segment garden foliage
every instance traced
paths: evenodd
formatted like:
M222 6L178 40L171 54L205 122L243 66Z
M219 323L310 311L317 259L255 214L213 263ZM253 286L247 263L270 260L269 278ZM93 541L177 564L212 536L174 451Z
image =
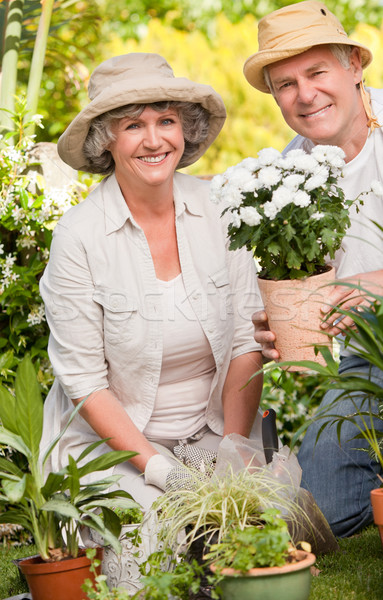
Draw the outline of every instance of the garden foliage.
M3 139L0 154L0 169L1 185L0 208L0 376L2 381L12 387L16 367L26 352L29 352L38 368L39 379L46 391L53 379L47 356L48 327L45 319L43 302L39 294L39 280L48 261L52 232L57 221L70 206L78 202L80 195L78 189L71 186L61 189L46 189L39 162L34 153L34 142L29 138L24 136L23 123L23 108L13 117L16 137L12 146L7 139Z

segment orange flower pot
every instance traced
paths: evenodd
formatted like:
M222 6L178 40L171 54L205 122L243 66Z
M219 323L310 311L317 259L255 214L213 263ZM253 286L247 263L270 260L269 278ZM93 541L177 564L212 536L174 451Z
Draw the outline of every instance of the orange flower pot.
M262 279L258 281L270 328L276 335L275 347L280 352L280 361L293 361L310 360L325 364L320 354L315 356L314 345L332 347L332 340L320 328L323 316L320 310L321 306L326 305L331 288L325 286L335 279L335 269L330 267L326 272L300 280L282 280L278 281ZM302 367L288 367L288 371L302 370Z
M70 558L55 562L43 562L39 556L35 556L21 560L19 563L19 568L26 578L33 600L86 600L87 596L81 587L87 577L94 582L94 576L89 569L91 563L84 551L76 558ZM96 557L101 561L103 549L98 547ZM99 575L102 568L98 568Z
M383 488L379 488L371 491L370 494L373 511L374 522L378 527L382 544L383 546Z

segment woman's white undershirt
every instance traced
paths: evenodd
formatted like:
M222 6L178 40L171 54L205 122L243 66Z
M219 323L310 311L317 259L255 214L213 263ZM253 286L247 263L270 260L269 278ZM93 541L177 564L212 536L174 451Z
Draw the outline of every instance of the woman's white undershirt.
M161 374L158 391L152 416L144 431L145 435L151 439L175 439L187 437L193 434L206 424L205 412L215 371L215 364L211 349L203 330L194 313L188 299L181 274L171 281L158 281L162 299L163 321L163 353Z

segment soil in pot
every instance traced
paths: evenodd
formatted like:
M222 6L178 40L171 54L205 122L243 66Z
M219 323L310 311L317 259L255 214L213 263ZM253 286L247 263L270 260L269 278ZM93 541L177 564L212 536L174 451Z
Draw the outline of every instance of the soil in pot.
M89 568L91 563L85 554L85 550L80 550L78 558L69 558L61 561L53 562L43 562L40 557L33 556L20 561L18 566L25 577L33 600L86 600L87 596L82 590L81 587L87 577L94 581L94 574L90 572ZM98 547L96 557L101 561L103 549Z

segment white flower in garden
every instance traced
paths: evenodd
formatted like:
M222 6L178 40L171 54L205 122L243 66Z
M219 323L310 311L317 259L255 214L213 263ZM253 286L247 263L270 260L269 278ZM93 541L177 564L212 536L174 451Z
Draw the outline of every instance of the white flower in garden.
M41 253L42 255L42 257L46 262L49 258L49 250L48 248L44 248Z
M319 162L328 162L332 166L336 168L341 168L344 164L345 153L341 148L337 146L325 145L318 145L313 148L311 155Z
M282 154L274 148L266 148L259 151L258 156L259 166L269 166L273 165L279 161L282 157Z
M300 171L308 173L314 172L318 165L318 161L312 156L306 153L300 149L297 149L288 151L283 159L283 168L290 170Z
M245 168L239 167L232 171L228 184L229 187L233 187L245 192L251 192L255 190L256 182L254 175Z
M4 252L4 244L0 244L0 254L3 254Z
M245 223L250 226L254 226L258 225L262 221L262 217L260 213L256 210L256 208L249 206L245 207L242 207L239 212L240 219Z
M311 215L311 218L315 220L319 220L325 216L323 212L317 211Z
M18 163L22 162L23 158L22 153L14 147L11 147L4 150L4 155L12 162Z
M259 170L258 174L258 178L259 184L258 189L263 186L270 189L273 186L280 182L282 178L282 172L277 168L273 166L269 166L263 168Z
M322 172L315 175L314 175L307 180L304 185L304 189L308 192L309 192L315 189L322 187L326 184L327 179L326 174Z
M220 197L222 189L225 184L227 180L224 174L218 174L213 177L210 184L210 189L209 191L210 195L210 199L213 203L217 204L221 201L221 197Z
M294 195L294 204L303 208L308 206L311 202L310 196L306 192L302 190L298 190Z
M14 208L12 210L12 216L16 225L17 225L27 217L25 210L20 207L16 206L14 206Z
M380 181L376 180L373 180L371 183L371 190L375 195L379 196L383 196L383 185Z
M269 201L264 204L264 212L265 216L272 220L275 218L279 211L277 207L274 202Z
M242 221L238 212L233 212L231 216L231 222L233 226L234 227L238 229L239 229L240 225L241 227Z
M294 194L292 190L282 185L273 192L272 197L272 204L274 205L278 212L285 206L294 200Z
M257 171L260 165L259 164L259 160L255 158L251 157L247 157L239 163L239 165L253 173L253 172Z
M291 174L283 178L283 186L293 191L297 190L300 184L301 184L305 181L305 177L303 175L299 174Z
M39 114L35 114L31 117L31 121L36 125L43 129L44 127L42 123L43 115Z
M223 190L221 198L224 204L229 207L233 208L237 208L241 205L243 198L241 190L237 187L228 185L223 188Z
M39 324L44 321L45 321L45 314L44 307L43 303L38 305L34 305L31 311L28 316L27 319L28 324L32 326L35 325Z

